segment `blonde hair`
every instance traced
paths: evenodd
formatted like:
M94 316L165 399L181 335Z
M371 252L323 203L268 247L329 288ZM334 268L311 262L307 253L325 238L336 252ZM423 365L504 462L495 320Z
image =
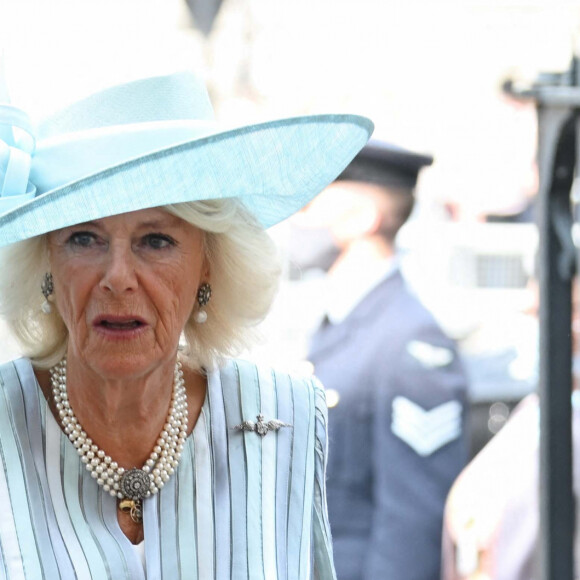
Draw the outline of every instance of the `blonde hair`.
M186 364L196 370L221 364L225 357L235 355L249 348L259 336L255 327L268 313L278 287L281 269L277 249L267 232L235 197L218 200L199 201L163 206L165 210L204 231L204 245L210 270L209 279L212 289L211 299L205 308L208 316L206 324L198 324L191 313L183 332L184 342L180 354ZM0 312L23 351L37 368L48 368L55 365L66 353L69 333L54 306L50 314L42 313L41 308L44 298L41 292L41 284L45 273L49 270L46 234L0 249ZM198 288L191 288L192 293L197 294Z

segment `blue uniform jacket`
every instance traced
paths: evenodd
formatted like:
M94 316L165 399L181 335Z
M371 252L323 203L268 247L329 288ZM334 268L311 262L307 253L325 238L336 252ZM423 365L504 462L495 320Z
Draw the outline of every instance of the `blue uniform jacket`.
M338 403L329 410L329 454L327 496L338 580L438 580L440 572L442 515L447 492L467 460L466 401L466 377L452 341L444 335L429 312L407 288L398 270L373 289L341 324L324 324L314 335L309 356L317 376L326 387L329 403L338 396Z

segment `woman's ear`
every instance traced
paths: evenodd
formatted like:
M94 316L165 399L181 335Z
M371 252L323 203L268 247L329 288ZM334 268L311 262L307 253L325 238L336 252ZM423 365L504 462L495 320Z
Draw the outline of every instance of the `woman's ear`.
M201 280L204 281L209 281L211 272L210 263L208 256L206 254L203 261L201 272Z
M52 262L51 257L51 246L50 241L49 234L45 234L44 245L44 255L43 257L46 271L50 271Z
M208 233L204 231L203 243L202 247L203 255L203 259L200 272L200 278L201 282L205 282L209 281L211 272L210 265L210 261L208 249Z

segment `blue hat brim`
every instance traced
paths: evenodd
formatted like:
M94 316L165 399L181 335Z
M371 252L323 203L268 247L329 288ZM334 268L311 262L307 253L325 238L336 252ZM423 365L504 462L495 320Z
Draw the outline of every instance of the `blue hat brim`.
M0 216L0 247L76 224L137 210L191 201L238 197L266 229L287 218L305 205L327 185L337 177L369 139L374 126L369 119L355 115L314 115L273 121L225 131L152 153L44 193Z

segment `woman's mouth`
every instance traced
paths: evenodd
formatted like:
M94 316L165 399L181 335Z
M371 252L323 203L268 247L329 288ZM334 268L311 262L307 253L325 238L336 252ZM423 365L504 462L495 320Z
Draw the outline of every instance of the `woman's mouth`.
M142 325L141 321L136 320L132 320L125 322L113 322L106 320L100 321L100 326L108 329L117 330L128 330L136 328Z
M100 333L110 337L126 338L130 338L141 332L148 324L141 318L129 316L128 317L110 316L100 316L93 321L93 327Z

